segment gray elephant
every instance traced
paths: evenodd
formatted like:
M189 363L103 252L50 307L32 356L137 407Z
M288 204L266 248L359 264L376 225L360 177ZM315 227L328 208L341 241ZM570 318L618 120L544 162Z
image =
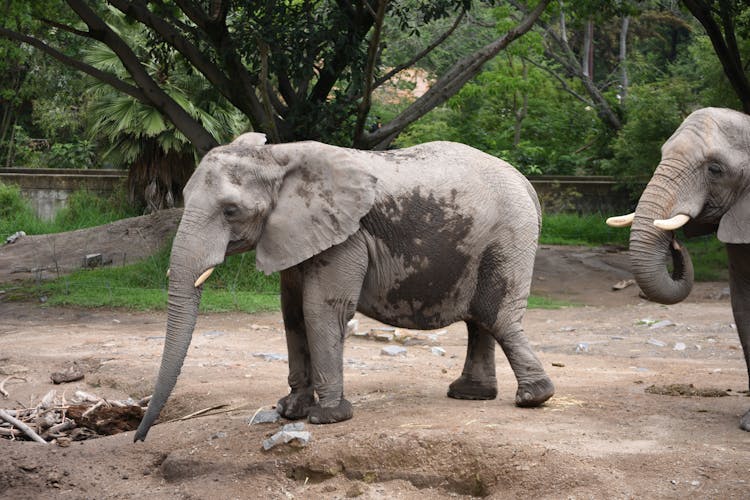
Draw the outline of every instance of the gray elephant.
M256 249L256 267L267 273L280 271L282 310L288 348L290 393L279 401L277 409L287 419L307 418L311 423L332 423L352 418L352 407L343 394L343 344L346 325L356 311L396 327L433 330L463 319L468 327L468 350L462 375L449 386L450 397L469 399L493 399L497 393L494 354L496 340L502 346L517 379L516 405L536 407L553 395L554 387L527 341L521 323L527 303L540 224L540 206L531 184L509 164L462 144L437 142L394 151L364 152L312 142L266 145L263 134L250 133L207 153L184 189L185 210L172 247L166 340L155 391L134 439L143 440L173 389L192 337L203 283L212 269L228 255Z
M670 305L683 300L690 293L693 282L693 267L687 250L676 239L673 232L682 226L687 237L716 232L718 239L726 244L729 260L731 304L750 377L750 116L729 109L705 108L691 113L662 147L662 159L645 189L633 214L608 219L607 223L613 226L632 226L630 238L631 267L638 284L649 299ZM741 418L740 427L750 432L750 410ZM669 274L666 263L671 257L674 270Z

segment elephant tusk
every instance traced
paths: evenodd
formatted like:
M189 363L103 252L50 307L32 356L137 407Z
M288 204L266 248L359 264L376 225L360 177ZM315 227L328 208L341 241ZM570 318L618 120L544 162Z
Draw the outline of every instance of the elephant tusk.
M196 281L194 286L196 287L196 288L200 286L207 280L214 270L214 268L210 268L204 272Z
M169 278L171 273L171 268L168 268L166 272L166 277Z
M690 216L683 214L679 214L669 219L661 220L654 220L654 226L661 229L666 230L674 230L678 229L686 224L690 220Z
M612 227L629 227L632 223L634 219L635 213L630 213L630 214L619 216L611 217L606 220L606 224Z

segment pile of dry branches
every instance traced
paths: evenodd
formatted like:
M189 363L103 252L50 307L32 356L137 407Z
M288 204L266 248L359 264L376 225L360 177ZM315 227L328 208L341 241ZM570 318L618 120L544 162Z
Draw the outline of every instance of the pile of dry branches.
M26 407L22 405L20 409L0 409L0 438L15 440L30 440L45 444L51 442L65 447L72 441L78 441L133 430L138 426L150 397L135 401L131 399L120 401L104 399L80 390L75 392L71 401L66 400L65 393L59 396L56 390L50 390L35 407Z

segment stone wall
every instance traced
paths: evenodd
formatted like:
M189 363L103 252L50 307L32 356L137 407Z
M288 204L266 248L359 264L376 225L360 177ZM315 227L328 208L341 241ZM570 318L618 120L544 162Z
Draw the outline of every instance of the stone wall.
M71 169L32 169L12 168L10 169L0 169L0 182L7 184L15 184L20 187L22 195L29 201L37 215L44 220L51 220L60 209L66 206L69 195L75 191L85 189L98 194L106 195L111 193L124 184L128 172L121 170L105 170L101 169L93 170Z
M23 169L0 169L0 182L18 184L23 194L31 203L38 216L47 220L52 219L57 211L65 206L69 195L80 188L103 194L109 194L125 182L127 172L120 170ZM582 214L590 213L617 214L633 211L634 205L625 189L620 189L612 177L600 176L579 177L571 176L532 176L530 180L538 194L545 213L572 212Z

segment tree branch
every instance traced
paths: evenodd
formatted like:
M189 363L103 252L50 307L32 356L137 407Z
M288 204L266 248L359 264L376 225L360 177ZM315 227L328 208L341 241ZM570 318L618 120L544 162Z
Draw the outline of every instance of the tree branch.
M357 117L352 141L356 144L360 139L363 133L367 117L371 107L371 99L373 88L373 76L381 38L382 28L385 17L385 13L388 0L379 0L377 10L374 14L374 27L369 44L366 65L363 77L363 89L362 98L358 107Z
M438 37L429 45L409 60L403 63L398 65L376 80L373 85L373 89L377 88L405 69L413 66L422 59L443 43L446 39L450 37L460 24L465 17L466 11L463 9L450 28Z
M123 81L113 74L102 71L75 58L70 57L40 40L36 38L9 30L0 26L0 36L8 39L27 44L43 52L64 64L82 72L142 102L146 103L150 102L140 88L129 84Z
M374 132L364 135L358 147L373 148L384 148L406 127L436 107L442 104L459 91L465 83L469 81L480 72L484 64L504 49L512 42L530 29L552 0L540 0L536 7L530 12L513 28L504 35L471 54L459 60L425 93L393 120Z
M138 87L141 88L149 103L170 119L174 126L186 136L201 155L218 145L216 139L194 118L168 95L153 79L148 73L137 56L127 44L90 8L85 0L66 0L69 6L88 27L91 37L105 44L115 53Z

